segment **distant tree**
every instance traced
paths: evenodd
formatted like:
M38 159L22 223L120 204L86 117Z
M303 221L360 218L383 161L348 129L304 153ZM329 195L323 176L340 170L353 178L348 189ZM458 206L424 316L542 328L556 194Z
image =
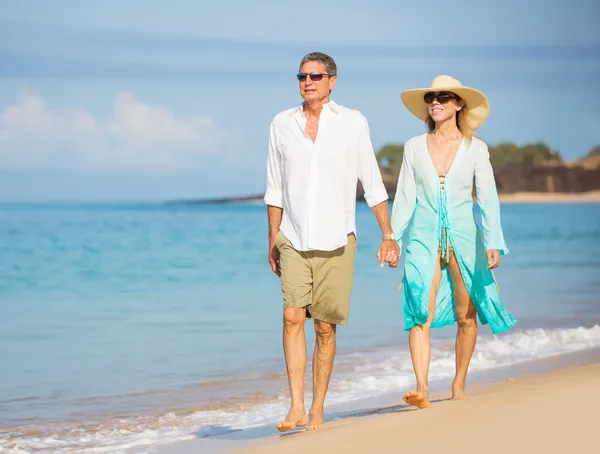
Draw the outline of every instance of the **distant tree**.
M389 144L382 147L377 154L377 160L381 168L387 173L395 179L397 179L399 174L404 152L404 145L400 144Z
M555 150L542 143L527 144L521 147L511 143L501 143L497 145L489 147L490 154L490 158L493 164L507 164L511 163L529 166L533 166L542 164L546 162L563 162L559 153Z
M599 145L590 150L590 151L587 156L590 157L600 156L600 145Z
M578 161L577 162L579 166L590 169L600 169L600 145L590 150L588 154L583 158Z

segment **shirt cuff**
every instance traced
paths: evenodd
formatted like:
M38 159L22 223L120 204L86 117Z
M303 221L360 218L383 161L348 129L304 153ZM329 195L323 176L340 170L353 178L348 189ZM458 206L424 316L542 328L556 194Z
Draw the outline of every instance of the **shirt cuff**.
M264 197L264 201L266 205L269 205L278 207L283 208L283 198L282 194L276 191L267 191Z
M386 190L383 185L379 188L365 192L364 197L369 207L373 207L379 204L388 200L388 195Z

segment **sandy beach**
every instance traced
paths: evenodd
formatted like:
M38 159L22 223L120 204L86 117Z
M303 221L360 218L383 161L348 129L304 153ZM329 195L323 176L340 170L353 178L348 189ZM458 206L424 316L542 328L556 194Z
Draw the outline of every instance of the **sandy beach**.
M500 194L499 198L502 203L584 203L600 203L600 191L589 191L591 192L579 193L549 193L523 192L508 194Z
M547 373L510 378L494 385L479 385L471 388L472 395L467 401L451 402L447 394L436 394L432 408L425 410L416 410L403 404L378 410L369 415L333 422L324 429L314 432L300 431L277 437L267 444L238 452L247 454L340 453L346 454L416 452L473 453L482 450L487 453L537 453L594 452L597 448L597 409L600 404L600 361L593 364L566 367Z

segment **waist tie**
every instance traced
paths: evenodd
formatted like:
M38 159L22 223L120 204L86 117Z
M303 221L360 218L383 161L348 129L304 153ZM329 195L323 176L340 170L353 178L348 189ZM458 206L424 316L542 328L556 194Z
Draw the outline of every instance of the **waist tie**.
M443 261L449 261L450 258L448 252L452 246L450 241L448 232L450 228L447 206L447 201L445 187L445 176L440 176L440 182L438 190L438 241L440 252L440 256Z

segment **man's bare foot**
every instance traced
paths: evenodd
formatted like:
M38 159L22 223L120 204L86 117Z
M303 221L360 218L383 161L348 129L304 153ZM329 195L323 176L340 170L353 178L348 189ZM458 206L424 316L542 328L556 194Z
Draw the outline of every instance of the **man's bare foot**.
M408 404L416 407L420 409L429 408L430 404L428 393L426 390L421 392L417 391L412 391L404 395L403 400Z
M303 427L307 425L308 421L307 415L305 410L295 410L291 409L286 418L283 422L276 424L276 427L279 432L285 432L299 427Z
M463 400L468 399L468 397L465 393L465 389L464 384L456 382L453 382L452 387L452 400Z
M324 410L318 410L310 409L310 422L307 428L307 431L318 430L325 426L324 422Z

